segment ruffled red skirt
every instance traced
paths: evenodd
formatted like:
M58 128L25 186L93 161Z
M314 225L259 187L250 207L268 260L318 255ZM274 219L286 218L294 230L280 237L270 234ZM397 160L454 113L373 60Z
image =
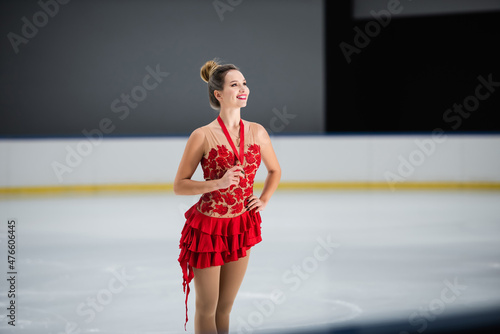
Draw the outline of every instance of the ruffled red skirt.
M242 257L246 256L246 251L262 240L261 235L261 217L259 212L251 211L246 211L242 214L238 216L230 218L221 218L211 217L204 214L197 210L198 203L190 208L185 214L186 222L181 233L181 237L179 247L181 250L178 260L182 269L183 275L183 289L186 295L185 303L186 307L186 314L185 331L188 318L188 311L187 306L188 296L190 291L189 284L194 277L193 267L200 269L213 266L218 266L228 262L235 261Z

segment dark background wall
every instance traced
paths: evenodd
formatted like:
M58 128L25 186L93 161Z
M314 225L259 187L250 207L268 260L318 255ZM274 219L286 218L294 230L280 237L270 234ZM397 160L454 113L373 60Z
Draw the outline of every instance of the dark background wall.
M213 120L217 114L209 107L207 85L200 78L199 71L204 62L215 57L239 66L251 90L248 105L243 111L242 118L260 123L274 133L319 133L324 131L324 61L323 10L321 1L284 0L280 1L246 0L219 1L193 0L172 1L156 0L133 1L129 0L73 0L59 6L58 12L46 22L28 42L19 45L17 54L8 37L9 32L22 36L23 16L33 23L35 17L43 24L42 8L37 1L0 1L1 59L0 134L4 136L81 136L83 130L98 129L103 118L105 129L114 128L108 135L153 135L188 134L195 128ZM157 67L164 73L155 89L148 90L142 85L148 66L153 70ZM130 94L130 107L122 98L122 94ZM148 87L155 84L155 80L148 80ZM41 0L53 4L53 0ZM117 99L113 109L111 105Z
M401 133L418 132L428 133L438 129L452 133L473 132L498 132L500 128L500 54L498 44L500 33L500 1L443 1L438 5L431 1L389 0L366 1L360 0L352 2L326 2L326 13L329 18L326 22L327 54L326 71L327 75L326 86L328 94L335 92L337 97L326 100L327 131L337 133ZM496 82L492 92L484 87L478 90L481 96L489 95L482 100L476 97L476 87L481 84L479 77ZM389 4L397 4L397 13L391 13L388 9ZM351 46L350 52L342 52L341 44L346 50L346 43ZM375 18L383 17L384 24Z
M5 0L0 3L1 54L0 59L0 137L39 136L83 136L82 132L105 127L108 136L189 134L194 128L212 121L217 114L208 106L207 86L199 77L199 68L206 60L216 57L239 66L248 81L251 92L248 106L243 110L243 118L261 123L273 134L306 133L428 133L438 128L451 132L500 132L500 87L494 86L488 97L475 103L474 97L481 78L500 83L500 53L497 49L500 17L500 0L456 1L405 0L398 1L398 13L391 15L385 27L369 12L381 13L397 0L356 1L284 0L198 0L168 1L152 0L60 1ZM164 74L154 89L146 90L143 79L156 68ZM24 42L13 48L13 33L22 37L23 33L33 33ZM25 28L35 21L39 23L36 34ZM357 49L346 58L345 44ZM45 14L40 3L55 12L52 16ZM453 106L469 104L460 111ZM123 98L130 97L129 106Z
M399 0L400 6L402 10L398 15L399 17L420 16L428 16L448 14L458 14L483 13L500 10L500 1L496 0L420 0L416 1L410 0ZM386 9L391 0L353 0L353 17L356 19L372 19L371 11L373 10L377 12L382 9Z

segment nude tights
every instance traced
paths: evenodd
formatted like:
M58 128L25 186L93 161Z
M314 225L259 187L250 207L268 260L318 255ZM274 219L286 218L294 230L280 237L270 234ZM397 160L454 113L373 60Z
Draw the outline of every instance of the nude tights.
M237 261L229 262L221 266L217 266L200 269L193 268L194 274L194 282L196 301L195 319L194 320L195 334L227 334L229 331L229 318L231 309L244 277L248 263L250 250L247 250L247 255L238 259Z

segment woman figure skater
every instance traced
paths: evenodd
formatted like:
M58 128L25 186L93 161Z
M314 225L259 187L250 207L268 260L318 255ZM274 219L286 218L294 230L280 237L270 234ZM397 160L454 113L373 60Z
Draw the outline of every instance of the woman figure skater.
M200 73L202 79L208 83L209 101L211 107L219 111L218 117L212 122L193 131L188 140L174 182L174 192L178 195L189 195L202 194L201 199L185 213L186 221L181 233L179 262L183 273L183 288L186 295L186 315L185 330L188 319L187 301L190 289L189 284L194 277L196 304L194 325L196 333L228 333L230 311L246 271L251 247L261 241L261 218L259 212L265 208L278 185L281 175L281 170L268 134L264 127L256 123L242 120L240 116L241 108L246 106L249 93L245 78L236 66L230 64L220 65L215 59L206 62L202 67ZM253 194L254 177L262 159L268 172L261 195L258 197ZM200 162L205 181L190 180Z

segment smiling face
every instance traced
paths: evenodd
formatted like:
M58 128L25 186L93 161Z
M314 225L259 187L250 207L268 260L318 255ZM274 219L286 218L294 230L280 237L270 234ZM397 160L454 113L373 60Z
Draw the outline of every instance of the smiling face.
M222 92L218 90L214 91L215 96L220 103L221 107L228 108L240 108L245 107L247 103L248 97L250 91L246 84L246 80L240 71L236 70L231 70L226 73Z

